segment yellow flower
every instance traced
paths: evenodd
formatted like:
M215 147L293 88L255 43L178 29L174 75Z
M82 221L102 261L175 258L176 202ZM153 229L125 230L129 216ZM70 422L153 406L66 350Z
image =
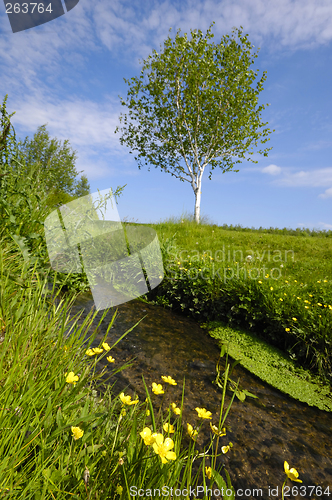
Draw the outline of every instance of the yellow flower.
M156 384L154 381L152 384L152 392L153 390L154 394L159 395L164 394L164 392L161 384Z
M105 343L102 343L102 346L105 351L107 351L111 350L111 348L107 342L103 342Z
M287 282L289 281L285 280L286 283L289 283Z
M270 287L271 292L273 289L273 287Z
M168 460L175 460L176 456L175 452L170 451L174 446L174 441L170 438L166 438L164 442L164 438L162 434L157 434L155 437L155 441L152 445L155 452L155 453L159 455L161 459L163 464L167 463Z
M163 426L163 430L164 428L165 432L174 433L175 431L174 426L170 424L166 423Z
M221 449L223 454L225 454L230 450L230 446L229 445L227 446L223 446Z
M140 434L140 435L143 439L146 446L147 445L148 446L153 444L155 441L156 433L152 434L150 429L147 427L143 429L143 430Z
M146 411L146 416L150 416L150 411L148 408Z
M211 429L215 435L219 436L220 437L225 436L226 434L226 429L224 428L220 430L222 431L219 431L217 426L213 425L210 421L210 425Z
M311 297L313 297L313 295L311 294L308 295Z
M285 472L289 479L290 479L295 482L299 482L302 483L302 481L298 479L299 474L296 469L293 468L289 469L289 465L287 461L285 461L284 464L284 468Z
M72 425L71 429L74 440L78 440L79 439L83 436L84 432L80 427L73 427Z
M290 328L285 328L285 331L289 332L290 330Z
M103 352L103 349L96 347L92 349L94 353L99 354Z
M258 281L258 283L262 284L262 281Z
M204 408L200 408L196 407L195 410L197 411L198 415L199 418L208 419L212 419L212 413L208 411Z
M197 435L198 435L198 431L193 429L192 425L188 423L187 424L187 430L190 437L194 440L195 440Z
M91 356L95 355L95 352L91 349L89 348L86 352L85 354L89 356Z
M211 479L212 474L212 470L211 467L205 467L205 470L206 476L209 478L207 479Z
M297 280L294 280L294 282L297 282Z
M134 401L131 400L131 396L130 395L126 396L125 397L124 393L121 393L119 397L123 404L132 405L136 404L140 401L138 399Z
M297 321L297 318L293 317L291 318L295 321Z
M107 359L107 361L111 362L109 363L114 363L115 361L115 359L111 356L109 356L105 359Z
M79 379L80 378L76 375L72 371L67 374L65 374L66 378L66 383L67 383L71 384L76 385L76 383Z
M162 380L167 383L171 385L177 385L177 384L174 379L169 376L165 377L167 376L161 376Z
M322 306L322 304L321 303L317 303L318 306Z
M173 404L172 402L171 406L173 411L176 415L180 415L181 413L180 407L179 409L174 402Z
M283 301L283 299L281 298L279 298L279 301Z
M329 282L326 280L324 280L324 282Z
M308 309L309 307L310 306L306 306L304 307Z
M116 493L119 495L121 495L123 491L123 489L121 485L117 485L116 489Z

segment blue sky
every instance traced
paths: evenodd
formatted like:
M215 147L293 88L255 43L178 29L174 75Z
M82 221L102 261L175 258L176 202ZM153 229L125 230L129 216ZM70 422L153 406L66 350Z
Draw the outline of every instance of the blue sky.
M212 43L218 44L223 36L242 26L258 55L249 69L259 70L256 83L267 70L264 89L259 95L258 105L270 103L261 113L261 119L272 132L268 143L255 145L253 151L273 147L267 158L259 154L252 155L257 164L244 160L234 166L239 172L225 172L215 168L210 181L206 168L202 183L201 214L216 224L240 224L245 227L304 227L332 230L332 4L330 0L213 0L188 2L80 0L78 5L63 16L41 26L12 34L4 3L0 4L0 100L8 93L7 112L17 111L12 120L18 138L32 137L40 125L46 124L50 137L63 141L67 139L77 154L76 169L87 174L92 192L127 184L118 206L120 217L147 223L194 211L194 195L191 185L153 167L139 169L129 148L120 145L119 134L114 134L121 113L126 112L118 96L126 98L128 85L122 80L141 75L141 61L155 50L160 52L172 26L171 36L173 40L178 29L190 37L190 30L199 29L205 34L214 20Z

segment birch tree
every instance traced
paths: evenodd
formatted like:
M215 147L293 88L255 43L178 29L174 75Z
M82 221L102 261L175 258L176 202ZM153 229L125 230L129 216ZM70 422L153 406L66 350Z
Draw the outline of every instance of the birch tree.
M128 105L129 115L120 115L119 121L125 125L120 142L139 152L135 159L141 168L143 159L146 165L152 164L157 168L191 184L195 197L194 217L196 222L200 222L201 186L204 169L209 166L209 180L214 169L219 166L224 173L233 169L234 163L233 158L245 158L244 154L252 144L262 137L261 143L268 141L269 129L257 130L267 124L260 121L260 111L266 107L262 105L256 109L259 94L266 78L266 70L258 82L255 89L250 86L259 72L248 69L258 54L251 55L252 46L246 35L242 35L242 29L233 28L233 33L237 31L241 45L226 34L218 45L207 41L215 36L211 32L212 22L204 38L201 31L191 31L191 40L187 40L187 34L180 36L178 31L174 41L169 36L164 43L164 49L159 54L154 50L144 63L140 76L125 81L129 86L126 103L120 96L122 106ZM257 153L267 155L271 147ZM144 75L148 78L148 82L143 82ZM116 126L115 133L119 132L120 128ZM259 162L246 158L254 163Z

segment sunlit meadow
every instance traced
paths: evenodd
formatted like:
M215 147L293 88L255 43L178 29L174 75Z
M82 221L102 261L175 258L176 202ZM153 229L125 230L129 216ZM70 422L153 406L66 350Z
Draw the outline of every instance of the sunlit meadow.
M49 265L41 224L50 210L36 194L29 180L13 179L14 195L2 185L1 201L0 298L0 427L1 431L0 494L5 498L30 499L73 498L118 499L133 498L137 491L160 490L170 499L174 491L180 491L180 498L189 498L191 489L202 485L201 498L212 498L212 492L219 491L224 498L233 499L235 495L227 471L217 464L217 457L230 452L235 443L228 442L225 424L235 393L228 406L224 407L227 380L230 367L227 363L220 399L220 414L212 414L208 408L196 408L196 417L190 422L181 421L185 404L185 381L172 379L172 373L159 373L151 387L146 387L146 400L140 401L132 394L125 392L115 397L112 392L112 375L123 368L112 355L112 338L109 332L116 317L115 313L99 346L91 348L97 329L87 338L86 334L95 316L91 313L79 328L75 318L69 319L69 313L77 292L88 288L85 276L56 274ZM234 324L244 322L259 329L272 343L274 332L278 332L277 338L290 347L289 354L325 373L330 370L329 351L331 316L330 262L320 262L323 252L329 253L329 239L292 237L228 231L209 225L195 226L189 221L155 225L159 235L164 263L165 277L155 294L145 297L203 320L217 316ZM295 260L266 261L266 274L254 278L248 274L256 262L257 249L263 252L268 240L271 247L293 252ZM217 261L236 243L237 248L253 248L252 259L238 253L238 260ZM202 426L209 426L211 439L209 447L198 454L195 447ZM297 469L284 462L285 482L301 482ZM176 384L184 385L181 402L172 401L172 387ZM107 372L100 371L97 364L104 356L109 364ZM67 292L56 307L53 296L62 290ZM169 404L164 412L159 409L166 394ZM307 272L310 266L316 266L316 280ZM275 280L271 265L282 272ZM215 261L222 271L213 275ZM292 348L295 338L301 346L297 349ZM242 266L237 276L237 263ZM30 203L23 202L28 195ZM23 198L17 197L18 189Z

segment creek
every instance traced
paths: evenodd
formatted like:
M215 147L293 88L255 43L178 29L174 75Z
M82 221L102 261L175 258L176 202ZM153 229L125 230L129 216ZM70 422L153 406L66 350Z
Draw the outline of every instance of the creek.
M284 461L297 470L302 483L288 481L290 488L296 486L301 494L290 494L287 498L321 498L332 500L332 414L293 399L265 383L238 364L232 373L232 380L237 381L239 377L242 388L256 395L258 399L249 397L243 402L235 398L225 423L227 427L227 435L220 439L220 447L233 442L233 448L219 458L229 473L237 498L281 498L281 487L285 478ZM216 376L216 364L220 356L220 349L216 340L212 338L194 321L164 308L137 300L133 300L117 307L118 313L106 341L111 345L142 318L146 316L110 353L116 360L111 366L105 359L100 361L100 367L117 368L133 359L133 365L114 376L114 395L123 392L132 396L136 393L143 402L146 396L142 379L143 375L153 401L159 401L163 396L154 396L151 390L152 382L160 383L166 388L165 403L174 402L181 405L182 383L185 376L185 388L183 418L184 425L188 422L193 425L198 423L196 407L205 408L213 413L213 424L218 425L222 392L213 382ZM70 312L70 318L83 309L84 313L77 322L79 326L94 305L92 294L86 293L79 296ZM110 308L99 329L92 347L97 347L105 334L116 308ZM205 420L197 441L198 448L203 449L210 441L210 421ZM178 386L170 386L162 381L161 375L170 376L177 381ZM96 327L104 311L99 311L89 331L90 335ZM225 403L226 409L232 395L227 393Z

